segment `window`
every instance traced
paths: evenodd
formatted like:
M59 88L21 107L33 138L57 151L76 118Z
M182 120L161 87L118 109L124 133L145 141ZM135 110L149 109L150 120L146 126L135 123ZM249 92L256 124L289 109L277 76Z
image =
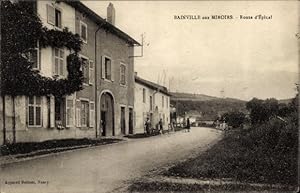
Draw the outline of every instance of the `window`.
M87 24L83 23L85 22L80 21L80 36L83 41L83 42L87 43Z
M93 84L94 82L94 62L90 60L89 63L89 84Z
M82 67L83 79L83 83L84 83L88 84L89 82L89 69L90 71L89 67L89 63L88 59L82 58L81 57L82 61Z
M54 75L58 75L63 76L64 74L64 51L63 49L55 48L54 49Z
M33 96L32 96L28 98L28 125L31 126L41 126L41 97Z
M111 59L105 56L103 56L102 61L102 78L109 80L113 80L112 73L112 68Z
M153 105L152 102L153 104L152 97L153 96L150 96L150 110L153 110Z
M47 19L48 23L55 26L59 28L62 28L62 14L60 10L50 5L47 5Z
M81 116L80 114L81 120L81 126L87 127L89 122L89 102L87 101L81 101Z
M71 99L67 99L66 102L66 126L69 127L73 125L73 120L74 122L73 115L73 100Z
M123 64L121 64L120 67L120 84L122 85L126 85L126 66Z
M143 103L146 103L146 90L147 89L143 88Z
M164 107L164 96L162 96L162 107Z
M23 55L28 61L32 63L32 68L35 69L40 69L40 63L41 53L40 51L38 42L36 43L37 47L30 50L30 51Z
M55 26L61 28L62 27L61 24L61 11L57 9L55 9Z
M32 64L32 68L35 69L39 69L39 60L40 52L38 48L34 48L36 49L33 49L29 52L28 53L26 56L30 63L31 62Z

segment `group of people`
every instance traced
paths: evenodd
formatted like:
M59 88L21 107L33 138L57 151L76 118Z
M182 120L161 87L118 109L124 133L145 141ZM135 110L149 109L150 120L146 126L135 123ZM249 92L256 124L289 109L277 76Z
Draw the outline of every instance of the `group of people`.
M145 123L145 126L146 134L149 135L153 132L151 126L151 122L148 116ZM158 125L157 124L159 132L160 133L162 134L163 132L163 123L162 119L160 119Z
M145 130L147 135L150 135L152 132L151 126L151 122L149 118L148 116L145 122ZM158 128L160 133L162 134L163 132L163 122L161 118L158 124ZM186 126L186 130L184 131L190 132L191 127L190 125L190 121L188 117L187 119Z

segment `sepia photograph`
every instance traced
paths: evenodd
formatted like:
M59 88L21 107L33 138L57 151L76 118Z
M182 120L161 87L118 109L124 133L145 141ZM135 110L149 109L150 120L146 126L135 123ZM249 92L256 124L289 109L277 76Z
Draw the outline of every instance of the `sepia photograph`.
M159 1L116 0L110 1L78 0L1 0L0 23L0 182L0 193L232 193L299 193L299 76L300 29L299 1L255 0L203 0L193 1L175 0Z

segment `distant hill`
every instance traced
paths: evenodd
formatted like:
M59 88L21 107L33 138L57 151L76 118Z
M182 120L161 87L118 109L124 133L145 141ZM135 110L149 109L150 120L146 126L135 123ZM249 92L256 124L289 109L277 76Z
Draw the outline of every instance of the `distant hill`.
M210 96L202 94L198 94L184 93L174 92L169 93L173 96L170 97L174 100L184 100L201 101L205 101L209 100L218 99L218 97Z
M241 100L232 98L220 98L206 95L202 94L177 93L176 93L171 93L171 104L178 109L177 110L178 115L183 115L185 112L194 116L197 116L203 120L207 119L211 120L216 118L224 113L232 111L236 111L247 112L246 107L246 101Z
M234 102L246 102L244 101L239 99L231 98L221 98L213 96L206 95L204 94L200 94L184 93L174 92L170 92L171 96L171 100L182 101L200 101L217 100L224 100Z

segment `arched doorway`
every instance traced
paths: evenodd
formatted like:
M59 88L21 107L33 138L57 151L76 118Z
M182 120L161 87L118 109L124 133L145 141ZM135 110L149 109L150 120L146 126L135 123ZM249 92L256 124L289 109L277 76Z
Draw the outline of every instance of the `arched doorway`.
M101 136L113 136L115 135L114 128L114 101L112 95L108 92L103 92L100 99L100 124L99 124L101 128L100 133Z

